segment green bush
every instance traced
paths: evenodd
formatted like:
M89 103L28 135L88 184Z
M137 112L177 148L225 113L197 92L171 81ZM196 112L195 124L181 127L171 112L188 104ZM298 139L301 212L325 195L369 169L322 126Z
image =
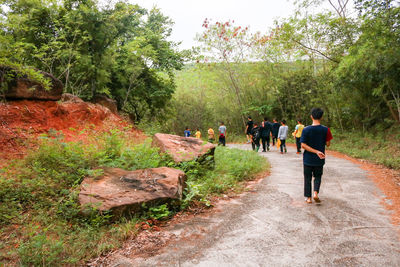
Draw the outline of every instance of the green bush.
M351 131L344 133L333 131L334 140L332 140L330 149L335 150L356 158L366 159L374 163L378 163L390 168L396 169L400 169L400 130L397 126L390 129L386 129L386 131L377 131L373 129L369 132L364 133L356 131Z
M27 242L22 243L18 250L18 254L19 254L22 265L27 266L56 266L60 265L61 261L60 256L63 251L63 241L52 240L47 237L45 233L41 233L36 235L31 236Z

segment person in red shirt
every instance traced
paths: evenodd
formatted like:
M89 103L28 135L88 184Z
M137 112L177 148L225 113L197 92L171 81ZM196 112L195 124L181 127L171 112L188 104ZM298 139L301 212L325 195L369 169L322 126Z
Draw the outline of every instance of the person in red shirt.
M304 177L304 194L307 203L312 203L311 194L311 184L312 178L314 175L314 194L313 198L316 203L320 203L319 192L323 171L323 167L325 163L325 147L330 145L330 142L333 138L330 130L328 127L321 125L321 121L324 111L320 108L313 108L311 111L311 118L313 122L311 126L308 126L304 129L300 140L302 148L305 150L303 155Z

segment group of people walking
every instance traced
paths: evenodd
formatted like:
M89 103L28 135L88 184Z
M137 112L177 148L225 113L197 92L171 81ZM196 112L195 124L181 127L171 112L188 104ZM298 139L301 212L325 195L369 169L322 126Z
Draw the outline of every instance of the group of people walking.
M300 119L297 120L297 124L295 130L292 134L296 140L297 154L301 154L301 148L304 148L303 161L304 187L304 194L306 203L311 204L313 198L316 203L320 203L319 193L323 171L323 167L325 163L325 147L330 145L330 142L333 138L330 130L328 127L321 125L321 121L324 111L319 108L312 108L310 116L313 122L311 126L305 127ZM250 118L249 116L245 131L249 142L251 142L253 150L258 151L260 147L260 139L263 147L262 153L270 150L270 136L273 144L278 143L280 147L280 154L287 153L286 142L289 130L284 119L279 124L275 118L271 124L266 117L259 125ZM313 186L314 192L312 195L312 179L314 176L314 181Z
M313 123L309 126L305 127L300 119L297 120L297 124L292 135L296 140L297 154L300 154L302 148L304 149L303 158L304 188L305 202L311 204L313 198L316 203L320 203L319 193L323 171L323 167L325 163L325 147L330 145L330 142L333 137L329 128L320 124L324 111L319 108L312 108L310 116ZM285 120L281 120L279 124L275 118L272 123L266 118L259 124L253 121L249 116L245 131L247 137L248 143L251 143L253 150L258 152L260 147L260 141L262 145L262 152L266 152L270 150L270 142L272 137L272 146L279 145L281 154L287 153L286 142L288 137L289 129ZM225 146L226 138L226 127L222 121L219 127L218 144ZM208 128L208 141L214 143L215 139L214 129ZM190 137L191 133L187 126L184 132L185 137ZM198 128L195 134L196 138L201 138L201 133ZM312 178L314 177L313 189L314 193L312 195Z
M288 135L289 129L286 123L286 120L281 120L279 124L275 118L272 123L265 117L263 121L259 124L253 121L249 115L246 127L245 132L247 136L247 142L251 143L253 150L258 152L260 147L260 140L262 145L262 152L270 151L270 141L272 137L272 144L274 147L276 143L280 148L280 154L287 153L286 142ZM296 139L297 150L297 154L301 154L301 145L300 140L304 126L301 121L302 120L297 120L297 124L295 130L292 134Z
M227 130L226 127L222 121L218 129L219 134L218 137L218 144L221 145L225 146L226 144L226 134ZM214 130L210 127L208 130L208 142L213 143L215 142L215 134ZM186 137L190 137L191 136L191 132L189 128L190 127L186 127L184 132L184 136ZM199 129L200 128L197 128L195 133L195 137L199 139L201 139L201 133Z

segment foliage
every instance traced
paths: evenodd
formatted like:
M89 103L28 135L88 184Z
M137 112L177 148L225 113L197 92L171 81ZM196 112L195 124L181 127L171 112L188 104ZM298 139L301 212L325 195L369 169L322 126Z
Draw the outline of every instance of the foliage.
M345 135L338 132L333 133L335 137L330 148L331 149L341 152L356 158L366 159L367 160L374 163L381 164L387 167L399 170L400 168L400 132L398 128L393 127L385 131L377 130L364 133L356 131L347 132Z
M0 38L0 66L9 66L35 80L48 84L35 69L45 71L60 79L65 84L65 91L89 100L98 95L108 95L116 100L120 110L132 115L135 121L139 121L145 116L153 117L163 110L175 89L173 71L181 68L185 55L177 50L177 44L168 40L173 22L156 8L148 10L122 0L112 4L101 5L97 0L84 1L76 0L45 0L12 0L10 1L1 1L0 18L1 33ZM0 80L3 89L4 81Z
M250 29L236 25L234 21L220 22L204 21L202 34L197 34L201 53L196 64L187 66L177 74L177 90L171 102L170 115L162 126L163 131L181 134L186 126L192 129L199 128L204 134L209 127L217 129L220 121L224 121L228 129L228 135L244 136L244 116L251 115L255 121L261 121L263 117L282 119L287 119L290 128L294 127L297 119L302 119L306 125L310 123L309 114L311 108L318 106L325 109L324 124L341 131L356 130L366 132L372 128L387 128L400 123L399 46L399 30L398 26L400 7L392 1L379 1L359 0L355 2L359 15L352 15L347 1L329 1L330 9L315 12L315 8L324 2L319 0L299 0L296 11L292 16L276 21L275 25L265 33L251 34Z

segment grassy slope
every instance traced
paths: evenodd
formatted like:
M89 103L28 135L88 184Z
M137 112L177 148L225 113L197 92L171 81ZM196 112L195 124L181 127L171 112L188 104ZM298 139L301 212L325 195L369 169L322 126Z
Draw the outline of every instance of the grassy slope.
M220 147L216 150L214 167L204 167L195 162L188 162L177 166L165 156L159 154L157 149L150 146L149 142L139 145L134 145L126 138L123 131L113 131L109 134L94 136L92 142L83 143L79 142L66 143L60 138L44 137L39 149L30 153L25 159L16 161L11 165L0 170L0 262L12 265L46 265L81 264L86 260L97 256L121 245L122 241L135 234L148 219L164 219L194 203L208 205L210 197L240 187L240 181L253 178L256 173L265 170L268 166L265 159L252 152ZM82 216L77 198L79 191L79 185L84 177L100 175L101 171L94 169L99 166L112 166L131 170L145 168L164 166L178 167L185 171L188 177L184 200L176 206L165 206L149 207L140 214L135 214L130 218L124 218L111 222L110 215L92 210L88 216Z

